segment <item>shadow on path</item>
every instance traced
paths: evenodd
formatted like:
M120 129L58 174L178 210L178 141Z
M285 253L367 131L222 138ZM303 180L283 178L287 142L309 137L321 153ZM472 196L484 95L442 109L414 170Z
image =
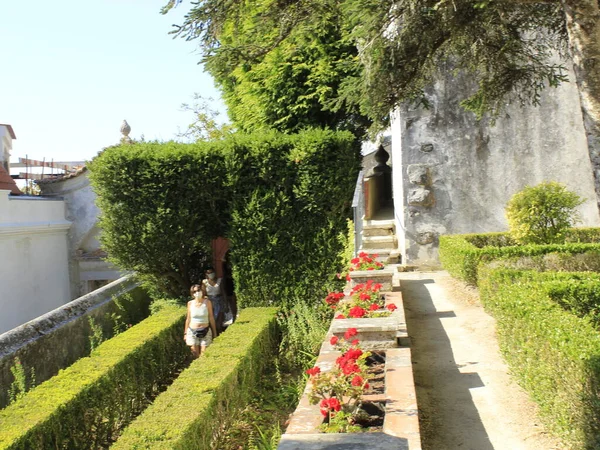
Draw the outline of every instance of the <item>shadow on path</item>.
M454 358L450 340L440 319L456 317L453 311L437 311L427 285L434 283L434 279L402 279L401 283L407 323L408 333L411 338L411 349L416 392L420 415L420 422L423 450L494 450L472 397L470 390L484 385L477 372L459 372L460 367L476 366L477 362L458 365Z

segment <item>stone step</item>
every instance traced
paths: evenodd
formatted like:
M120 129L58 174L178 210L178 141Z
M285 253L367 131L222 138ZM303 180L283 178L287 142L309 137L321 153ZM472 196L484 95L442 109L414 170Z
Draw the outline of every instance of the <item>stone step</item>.
M379 220L372 219L368 220L363 220L363 229L373 227L378 228L376 227L385 228L394 228L395 226L395 222L393 219Z
M362 236L383 236L394 235L395 233L394 228L392 227L376 227L370 226L372 227L363 227L362 231L361 232Z
M387 265L388 264L398 264L401 262L400 253L396 248L367 249L366 249L362 247L358 251L364 251L370 254L376 254L378 255L376 259L377 261Z
M366 249L382 249L395 248L397 242L395 235L390 235L388 236L364 236L362 240L362 246L365 251L369 251Z

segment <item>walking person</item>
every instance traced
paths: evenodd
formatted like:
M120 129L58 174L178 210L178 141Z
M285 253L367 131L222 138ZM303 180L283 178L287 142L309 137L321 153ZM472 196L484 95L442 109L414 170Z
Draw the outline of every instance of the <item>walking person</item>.
M232 272L232 268L230 260L230 253L228 249L225 255L222 267L223 279L222 283L223 285L223 289L226 301L226 307L228 308L228 312L226 313L224 325L228 326L235 322L237 315L237 301L235 293L235 287Z
M204 286L196 284L191 287L190 292L193 298L187 304L187 314L184 331L184 339L187 345L190 346L194 359L199 357L201 353L205 351L206 347L212 342L212 338L217 336L217 328L214 318L212 302L208 297Z
M208 267L205 272L206 278L203 282L203 286L205 287L207 295L212 304L214 318L218 332L222 331L222 325L225 308L225 298L222 280L222 278L217 279L215 271L213 267Z

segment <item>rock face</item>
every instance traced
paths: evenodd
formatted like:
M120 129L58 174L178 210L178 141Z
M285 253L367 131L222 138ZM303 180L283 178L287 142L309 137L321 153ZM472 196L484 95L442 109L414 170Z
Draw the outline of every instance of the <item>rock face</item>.
M430 109L401 108L393 113L391 127L393 171L393 190L396 227L404 261L409 264L438 265L438 235L445 234L502 231L508 228L503 209L511 196L527 185L534 185L547 180L558 180L587 200L580 208L584 227L600 225L577 88L571 83L543 91L539 107L510 105L493 125L488 119L477 121L473 114L462 110L459 103L474 87L468 78L454 75L450 67L426 94L430 104Z

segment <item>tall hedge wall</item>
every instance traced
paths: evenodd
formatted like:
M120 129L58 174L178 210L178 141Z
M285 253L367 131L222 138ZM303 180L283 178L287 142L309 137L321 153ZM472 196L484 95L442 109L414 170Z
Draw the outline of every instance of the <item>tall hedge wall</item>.
M90 164L91 178L101 210L102 243L114 262L123 269L134 270L158 289L177 295L185 295L190 284L197 281L212 238L221 235L231 239L234 271L240 302L246 305L277 303L290 299L324 294L323 280L339 271L338 255L342 246L337 236L346 229L346 220L350 215L350 202L359 167L359 145L351 133L312 130L295 135L285 135L272 132L252 135L239 134L222 141L191 144L170 143L144 143L108 148Z
M479 279L481 299L486 309L496 318L500 345L512 372L523 386L540 406L540 410L548 426L564 438L572 449L600 449L600 339L598 314L594 311L598 308L600 296L600 275L587 273L542 273L482 267Z
M153 404L130 425L112 448L116 450L155 449L208 450L220 429L225 432L238 411L247 404L249 397L261 381L263 372L268 364L272 364L279 339L279 333L275 316L276 308L246 308L241 313L237 321L211 345L201 357L194 361L175 381L168 389L156 398Z
M64 448L76 449L95 448L105 448L119 431L148 404L148 399L156 394L157 388L163 386L169 377L189 360L190 353L181 336L186 314L186 308L169 306L99 346L90 356L81 359L57 375L28 392L25 396L0 411L0 449L25 450Z

